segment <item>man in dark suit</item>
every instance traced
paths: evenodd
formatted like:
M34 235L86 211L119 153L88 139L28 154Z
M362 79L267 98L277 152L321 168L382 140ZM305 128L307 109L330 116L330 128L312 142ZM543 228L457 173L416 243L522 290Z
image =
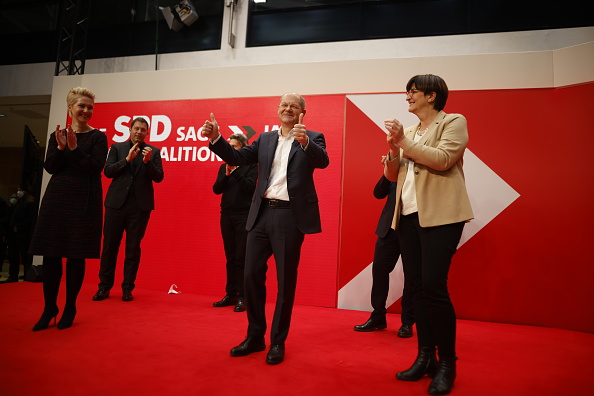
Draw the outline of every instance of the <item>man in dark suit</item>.
M271 346L265 361L270 364L282 363L285 355L285 342L289 330L295 294L300 253L305 234L321 233L321 225L318 200L313 178L315 168L326 168L329 163L323 134L307 130L302 120L305 114L305 100L298 94L290 93L282 96L278 109L281 126L280 130L263 133L249 146L236 150L220 135L214 113L204 124L202 135L210 139L210 149L231 165L245 165L257 163L259 167L258 180L247 221L248 236L244 279L248 321L247 337L241 344L231 349L231 356L243 356L265 349L266 320L265 316L267 260L274 254L278 284L278 292L275 311L270 332Z
M374 196L378 199L387 198L378 222L376 233L377 237L372 267L372 273L373 281L371 293L371 302L373 310L368 320L363 324L354 326L354 331L365 332L385 329L387 325L386 316L387 311L386 305L389 289L389 275L393 271L400 256L400 246L397 233L391 226L395 208L395 195L396 183L390 181L382 174L374 189ZM405 281L401 303L402 312L401 317L401 326L397 333L400 338L410 338L413 334L412 327L415 321L413 313L411 289ZM386 157L384 156L381 163L385 165Z
M159 149L144 142L148 132L148 123L142 116L133 120L130 129L130 141L113 144L109 152L104 171L105 176L113 179L108 189L105 201L104 238L100 264L99 279L100 277L99 289L92 299L98 302L109 297L110 291L114 284L115 271L118 252L124 231L126 232L126 242L124 266L124 279L122 285L123 292L122 301L133 301L132 291L135 286L135 281L140 261L141 250L140 245L148 224L151 212L154 208L154 197L153 182L160 183L164 177L161 158Z

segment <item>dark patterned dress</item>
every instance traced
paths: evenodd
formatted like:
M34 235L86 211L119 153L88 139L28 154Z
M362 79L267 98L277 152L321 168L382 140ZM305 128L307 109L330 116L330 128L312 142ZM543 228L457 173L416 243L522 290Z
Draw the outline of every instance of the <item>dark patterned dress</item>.
M72 151L67 147L63 150L58 150L55 132L50 135L44 168L52 175L42 200L39 215L30 248L32 254L52 257L83 258L99 258L102 226L102 192L101 175L108 153L107 138L103 132L95 129L89 132L77 134L77 148Z

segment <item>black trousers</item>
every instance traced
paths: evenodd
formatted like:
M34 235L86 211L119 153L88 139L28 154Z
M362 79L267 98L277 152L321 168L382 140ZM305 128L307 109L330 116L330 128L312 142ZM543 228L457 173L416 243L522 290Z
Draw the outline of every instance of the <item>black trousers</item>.
M265 314L267 261L273 254L276 264L278 291L270 335L271 344L284 344L289 331L295 295L297 279L297 272L304 235L296 226L294 217L290 207L282 208L263 206L260 211L258 218L254 226L248 233L244 282L248 322L248 336L264 337L266 330L266 319Z
M101 255L99 277L100 279L99 288L110 290L114 284L115 273L117 257L124 231L126 232L124 269L124 277L121 288L125 291L132 291L135 287L135 282L139 266L141 254L141 249L140 245L148 224L151 212L138 210L134 200L129 197L121 209L106 208L105 212L103 249Z
M389 275L394 270L401 253L398 237L398 233L394 230L390 229L387 235L383 238L378 237L376 241L372 269L372 274L373 280L371 294L371 302L373 309L371 318L377 320L384 320L387 312L386 305L389 289ZM401 303L402 312L401 317L401 324L413 325L415 322L413 311L413 300L410 286L405 277L405 279Z
M234 296L244 297L244 271L246 255L247 234L246 225L248 212L235 214L221 213L220 224L226 260L226 294Z
M437 347L440 359L456 357L455 345L456 339L456 317L447 286L448 274L452 258L456 251L464 226L464 222L425 228L420 226L417 212L400 218L398 230L400 239L404 273L406 281L412 289L413 299L413 308L417 326L418 343L419 347Z

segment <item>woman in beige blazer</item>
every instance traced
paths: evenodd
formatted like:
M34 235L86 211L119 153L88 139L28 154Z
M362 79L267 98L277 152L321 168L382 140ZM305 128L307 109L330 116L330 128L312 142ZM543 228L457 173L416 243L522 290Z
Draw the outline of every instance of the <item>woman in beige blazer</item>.
M396 206L392 227L397 230L400 240L405 278L412 290L414 314L416 319L419 351L416 360L409 369L395 374L399 380L415 381L427 374L433 379L427 392L434 395L448 394L451 390L456 374L456 315L447 288L448 271L462 233L465 222L472 219L473 215L465 185L463 169L463 156L468 140L466 119L461 114L447 114L443 111L448 97L448 89L444 80L434 75L419 75L411 78L406 86L409 111L419 117L419 123L405 129L397 119L389 119L384 122L388 133L387 139L390 150L384 171L387 178L392 181L397 181Z

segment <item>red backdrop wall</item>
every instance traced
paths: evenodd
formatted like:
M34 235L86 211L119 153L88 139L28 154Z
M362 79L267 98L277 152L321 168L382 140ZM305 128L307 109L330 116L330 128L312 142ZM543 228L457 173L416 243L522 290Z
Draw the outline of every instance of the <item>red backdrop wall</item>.
M469 149L518 192L521 196L458 250L450 275L450 291L460 318L546 326L594 332L594 296L589 285L594 276L593 260L588 247L592 238L590 227L594 219L594 210L590 204L593 192L590 148L594 139L593 129L588 123L590 97L594 94L594 83L557 89L482 91L452 91L445 111L462 113L468 118L470 138ZM224 258L218 222L220 199L211 192L220 161L208 157L207 142L194 138L210 112L214 112L226 136L237 130L263 132L278 124L276 113L278 97L255 98L97 104L92 125L105 130L110 140L121 135L117 125L128 125L118 117L162 115L171 121L171 134L161 142L150 140L153 145L164 148L169 158L164 162L165 180L156 187L156 204L143 245L142 261L138 279L139 287L166 291L173 282L184 292L221 296L224 291ZM308 96L306 123L307 128L325 133L330 161L329 168L316 171L316 183L320 199L323 233L305 237L296 303L336 307L337 291L372 261L375 238L374 231L383 202L373 198L372 190L380 174L379 159L387 147L378 127L343 95ZM86 280L96 281L98 261L91 261ZM164 124L154 120L155 138L163 137ZM275 282L269 282L269 297L274 298ZM396 313L398 303L389 309ZM196 158L198 151L205 161ZM275 279L273 270L268 279Z
M146 116L151 122L148 142L162 149L165 178L163 182L155 185L155 205L142 246L142 257L137 282L139 288L168 291L171 284L176 284L181 291L222 297L225 292L225 261L219 225L220 196L215 195L212 189L221 161L208 150L208 142L198 134L211 111L215 114L223 135L227 137L236 131L260 133L273 128L280 123L276 114L279 97L264 98L112 103L97 103L91 125L106 132L110 144L115 140L125 138L122 133L135 116ZM341 168L344 113L343 109L344 97L328 95L307 97L307 112L304 122L308 128L325 134L330 163L326 169L315 171L315 177L322 216L322 233L306 236L303 248L296 302L309 305L336 306L336 286ZM270 260L272 271L268 273L269 298L274 299L276 295L274 261ZM89 263L87 281L97 279L98 260ZM115 284L121 282L122 249L121 248ZM104 177L104 195L111 180Z

